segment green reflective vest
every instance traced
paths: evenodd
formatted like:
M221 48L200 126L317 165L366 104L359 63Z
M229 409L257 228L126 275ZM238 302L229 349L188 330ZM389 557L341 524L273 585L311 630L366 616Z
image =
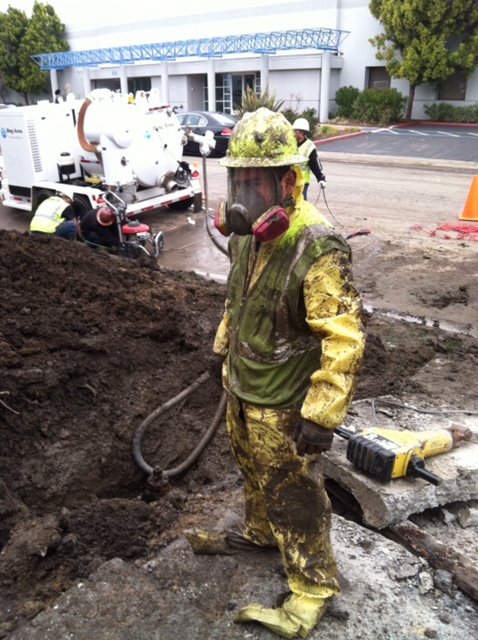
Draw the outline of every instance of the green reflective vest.
M310 375L320 367L321 345L308 326L302 285L309 270L321 255L333 249L349 253L349 248L345 241L330 228L325 226L319 213L311 207L297 216L286 233L277 240L278 244L264 269L252 286L247 291L249 253L254 249L252 236L233 236L231 243L232 266L229 275L226 308L230 318L229 335L229 347L227 359L229 387L236 396L249 403L277 408L291 408L303 401L310 382Z

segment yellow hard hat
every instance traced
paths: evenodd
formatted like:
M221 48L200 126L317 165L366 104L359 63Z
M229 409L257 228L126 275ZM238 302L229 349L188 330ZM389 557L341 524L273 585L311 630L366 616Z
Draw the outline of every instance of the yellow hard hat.
M230 168L249 167L274 167L295 165L307 162L307 158L299 154L295 135L291 125L283 114L262 107L253 112L247 112L236 125L233 130L229 144L228 150L225 157L219 161L220 165Z

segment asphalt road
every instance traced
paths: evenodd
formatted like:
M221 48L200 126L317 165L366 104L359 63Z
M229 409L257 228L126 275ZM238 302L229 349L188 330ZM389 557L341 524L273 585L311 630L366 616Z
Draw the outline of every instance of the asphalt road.
M324 194L313 180L309 192L309 200L317 206L341 232L349 233L366 226L373 233L389 238L396 234L409 238L411 225L417 224L430 228L439 223L455 221L462 211L469 192L472 176L478 174L478 127L422 126L407 128L373 129L355 137L332 141L318 146L319 155L322 159L327 180L327 187ZM165 236L165 246L158 262L167 268L190 270L222 280L227 276L229 262L224 252L228 241L214 229L212 220L217 202L227 194L227 170L219 166L216 158L184 157L187 162L196 163L208 188L208 200L203 203L209 214L207 218L203 213L178 212L162 209L142 215L141 220L152 227L154 232L161 230ZM0 229L15 229L21 232L28 230L30 214L0 205ZM211 242L210 234L215 236L215 243ZM206 228L206 220L209 225L209 233Z
M478 125L462 125L421 124L405 127L400 126L383 129L377 128L364 128L361 133L355 136L341 139L330 139L322 141L318 144L319 157L322 151L327 152L380 155L414 158L472 162L478 162Z

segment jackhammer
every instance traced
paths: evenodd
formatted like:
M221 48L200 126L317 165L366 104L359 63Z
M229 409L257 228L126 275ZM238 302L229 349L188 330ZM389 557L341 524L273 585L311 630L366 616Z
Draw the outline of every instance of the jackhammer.
M441 484L442 479L425 469L425 458L443 453L459 447L462 441L470 441L472 437L472 430L456 427L420 432L414 432L375 428L366 429L359 433L354 433L342 427L337 427L334 433L348 440L346 456L356 467L381 480L387 482L393 479L405 477L421 478L435 485Z

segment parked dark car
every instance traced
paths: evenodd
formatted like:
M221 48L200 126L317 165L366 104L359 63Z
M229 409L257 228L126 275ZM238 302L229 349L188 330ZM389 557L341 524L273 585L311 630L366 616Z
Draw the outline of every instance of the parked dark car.
M230 137L233 129L238 120L235 116L219 112L194 111L190 112L181 112L176 114L183 129L189 128L192 132L203 136L208 130L213 133L216 144L215 148L211 153L212 156L220 157L224 156L228 148ZM188 141L184 148L184 155L201 155L198 143L190 140Z

